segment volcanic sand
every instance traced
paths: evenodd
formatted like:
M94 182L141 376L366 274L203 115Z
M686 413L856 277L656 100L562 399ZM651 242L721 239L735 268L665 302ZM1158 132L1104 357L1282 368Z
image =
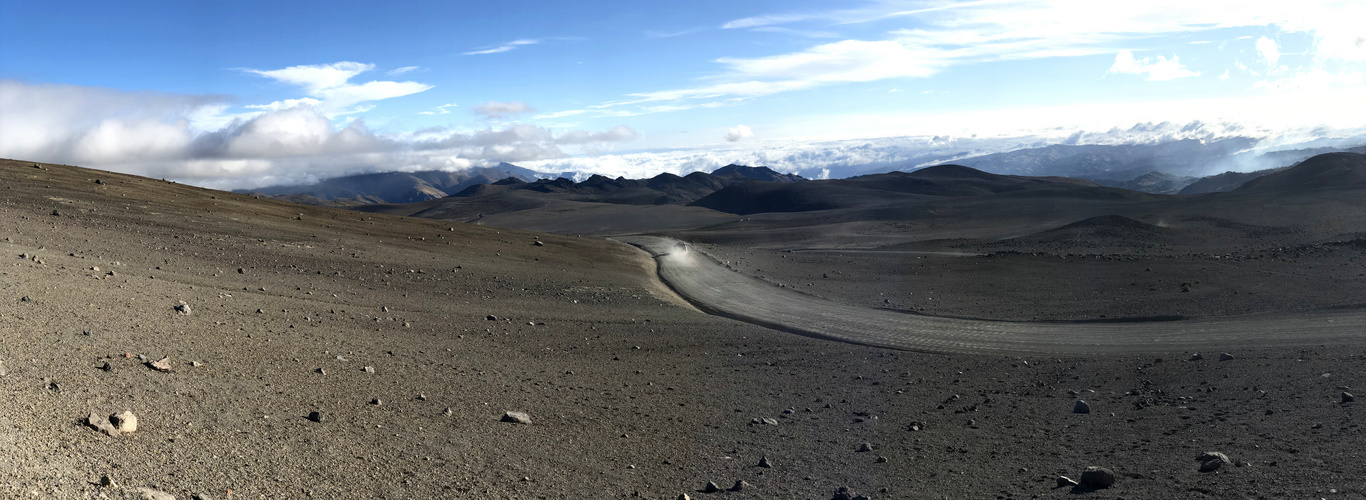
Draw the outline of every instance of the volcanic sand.
M657 283L649 256L621 243L292 205L153 180L63 166L0 161L0 248L10 264L0 268L0 353L7 404L0 406L0 495L45 498L123 497L139 487L217 498L496 498L627 497L828 498L841 485L877 498L1071 497L1053 479L1093 464L1113 468L1120 481L1092 498L1193 496L1362 495L1366 487L1356 474L1361 439L1357 404L1338 404L1341 387L1362 387L1363 349L1357 346L1256 349L1227 346L1234 359L1187 361L1191 353L1071 357L920 354L811 339L704 314L683 306ZM97 433L80 420L127 409L139 415L139 431L116 438ZM1249 465L1200 474L1194 456L1215 449ZM709 480L727 487L740 478L753 485L743 491L708 495L697 492ZM173 361L169 374L144 367L137 356ZM508 410L529 412L530 425L499 422ZM1076 399L1089 401L1091 414L1071 413ZM312 410L324 412L322 424L305 419ZM98 486L104 474L122 487ZM773 468L754 466L766 455ZM191 315L173 310L183 300Z

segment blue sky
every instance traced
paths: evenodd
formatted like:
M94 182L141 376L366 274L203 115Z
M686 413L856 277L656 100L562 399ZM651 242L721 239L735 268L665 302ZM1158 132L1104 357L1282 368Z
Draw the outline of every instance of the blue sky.
M44 2L0 0L0 156L81 164L219 187L248 187L378 170L450 169L508 161L547 171L570 170L632 176L713 168L735 161L792 170L855 162L891 162L934 150L989 151L1042 142L1112 143L1246 135L1271 144L1362 133L1366 96L1366 10L1359 2L1154 1L1128 3L1056 0L777 2Z

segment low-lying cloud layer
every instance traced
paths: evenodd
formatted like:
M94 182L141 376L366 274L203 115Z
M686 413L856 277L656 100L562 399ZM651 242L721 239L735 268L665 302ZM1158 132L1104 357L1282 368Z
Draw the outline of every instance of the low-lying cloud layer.
M478 130L432 130L396 136L377 134L360 117L346 121L346 115L371 105L367 103L423 90L424 84L376 81L353 85L349 80L372 67L351 62L268 71L246 70L303 88L308 97L249 106L246 113L225 113L234 102L230 97L125 92L111 89L0 80L0 157L73 164L155 177L167 177L199 185L222 188L248 188L281 183L293 183L364 172L430 169L458 169L480 164L558 159L575 153L608 151L614 143L635 140L637 133L624 125L600 132L580 130L556 131L525 123ZM524 103L484 103L481 113L492 116L532 110Z

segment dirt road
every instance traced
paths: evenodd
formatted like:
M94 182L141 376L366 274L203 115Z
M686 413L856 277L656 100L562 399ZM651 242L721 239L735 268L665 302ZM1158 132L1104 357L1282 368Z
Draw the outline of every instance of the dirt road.
M688 250L680 250L677 239L651 236L634 236L616 238L651 252L659 263L659 277L684 298L707 312L793 333L867 345L926 352L1012 354L1069 354L1170 352L1181 349L1196 351L1252 347L1366 344L1366 314L1361 311L1339 311L1297 315L1256 316L1182 321L1103 323L1034 323L972 320L926 316L843 304L774 286L730 269L710 256L690 246Z

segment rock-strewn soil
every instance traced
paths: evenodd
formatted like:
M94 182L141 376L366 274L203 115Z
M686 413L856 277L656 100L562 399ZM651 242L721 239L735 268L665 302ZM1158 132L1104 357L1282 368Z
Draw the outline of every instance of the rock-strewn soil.
M1339 403L1342 391L1360 394L1366 349L1226 350L1235 358L1222 362L1214 351L1193 362L1189 353L1080 359L923 355L808 339L705 315L681 305L652 279L652 260L633 248L603 240L555 236L299 206L96 171L0 161L0 384L7 402L0 406L0 496L46 498L124 497L141 488L217 498L677 498L830 498L841 487L877 498L1074 498L1055 481L1094 465L1115 471L1117 483L1088 496L1104 498L1360 496L1366 485L1356 474L1362 434L1358 403ZM126 411L138 415L137 432L113 438L84 425L86 416ZM1206 451L1221 451L1235 463L1205 474L1194 458ZM741 492L699 493L709 480L725 488L740 480L748 483ZM531 424L501 422L508 411L526 412ZM170 373L151 369L140 359L172 361ZM1090 414L1071 412L1077 399L1088 401ZM100 486L103 475L119 486Z

